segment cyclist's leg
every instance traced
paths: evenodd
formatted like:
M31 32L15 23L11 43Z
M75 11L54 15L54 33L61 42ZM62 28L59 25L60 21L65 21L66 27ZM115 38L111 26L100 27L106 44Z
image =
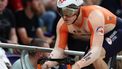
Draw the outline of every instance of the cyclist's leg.
M106 52L106 59L112 58L112 57L116 56L118 52L122 50L122 41L121 43L122 39L122 35L121 37L122 33L122 19L118 18L117 20L117 24L115 28L115 29L110 32L106 34L105 33L104 43L103 41L103 46Z
M104 47L101 52L101 55L100 56L93 64L95 68L96 69L108 69L108 67L106 63L103 59L105 58L105 52Z

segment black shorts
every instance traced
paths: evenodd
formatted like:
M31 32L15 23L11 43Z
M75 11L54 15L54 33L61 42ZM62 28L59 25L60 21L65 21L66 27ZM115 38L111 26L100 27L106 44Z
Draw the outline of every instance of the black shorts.
M117 18L117 22L116 26L113 30L106 34L105 33L104 43L103 41L103 46L106 51L106 57L111 57L115 55L118 55L116 54L122 50L122 19L121 18Z
M104 48L106 52L106 56L107 58L111 57L115 55L120 51L122 50L122 19L118 18L117 17L117 22L116 26L113 30L106 34L105 35L103 44L103 48ZM79 39L73 39L75 38L71 37L71 34L69 34L68 41L68 46L69 50L82 51L87 52L90 48L90 41L83 41Z

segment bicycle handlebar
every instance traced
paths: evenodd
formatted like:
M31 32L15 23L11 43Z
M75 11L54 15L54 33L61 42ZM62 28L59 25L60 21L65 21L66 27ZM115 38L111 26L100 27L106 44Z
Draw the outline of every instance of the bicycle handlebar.
M40 59L38 63L42 64L46 61L55 61L59 63L60 64L68 64L72 65L76 62L75 61L73 58L67 57L68 58L58 59L45 58Z

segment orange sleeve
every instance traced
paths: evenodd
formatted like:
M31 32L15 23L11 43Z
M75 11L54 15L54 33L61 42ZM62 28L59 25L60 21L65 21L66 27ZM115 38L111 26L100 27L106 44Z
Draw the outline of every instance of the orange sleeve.
M64 23L62 19L61 19L58 24L57 27L57 32L56 30L57 34L57 37L55 46L58 46L60 48L65 49L66 45L67 45L68 33L68 28L66 24Z

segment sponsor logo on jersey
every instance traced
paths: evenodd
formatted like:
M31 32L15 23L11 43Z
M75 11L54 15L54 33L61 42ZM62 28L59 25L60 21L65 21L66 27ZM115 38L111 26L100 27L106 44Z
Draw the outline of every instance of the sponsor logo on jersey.
M116 33L117 35L117 31L114 31L109 37L105 38L105 39L109 45L113 45L112 44L117 38Z
M107 38L105 39L109 45L112 45L112 41L111 38Z

